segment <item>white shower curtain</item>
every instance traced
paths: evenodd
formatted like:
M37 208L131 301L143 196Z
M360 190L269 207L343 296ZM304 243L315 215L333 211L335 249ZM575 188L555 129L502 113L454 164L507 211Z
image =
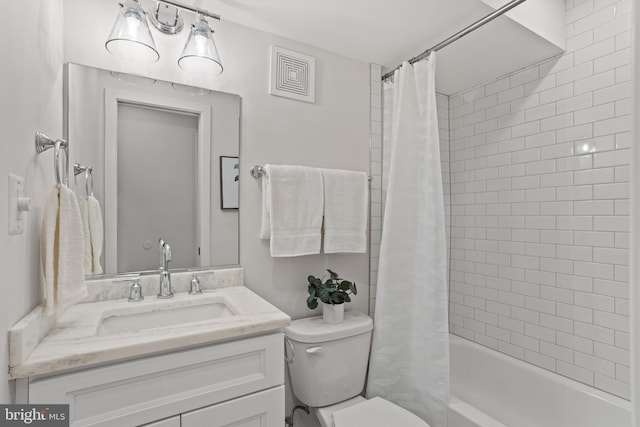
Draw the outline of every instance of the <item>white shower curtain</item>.
M396 72L393 87L385 87L385 127L384 150L391 150L385 184L387 196L385 205L375 312L375 323L367 389L367 397L380 396L399 405L421 417L432 427L446 426L449 380L449 363L446 238L435 89L435 56L432 52L428 61L421 61L412 66L406 63Z

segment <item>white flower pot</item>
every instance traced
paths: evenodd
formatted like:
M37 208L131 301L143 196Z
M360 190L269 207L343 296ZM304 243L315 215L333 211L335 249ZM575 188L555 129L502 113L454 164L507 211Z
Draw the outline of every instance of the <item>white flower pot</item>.
M339 324L343 322L344 318L344 304L331 304L323 303L323 318L324 322L331 324Z

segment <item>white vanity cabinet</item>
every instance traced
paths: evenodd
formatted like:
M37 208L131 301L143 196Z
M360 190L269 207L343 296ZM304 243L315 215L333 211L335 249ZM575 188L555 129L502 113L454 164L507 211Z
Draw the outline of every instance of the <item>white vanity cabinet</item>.
M271 334L119 362L71 372L47 376L43 375L17 380L19 402L45 404L70 404L71 427L93 426L116 427L140 426L161 427L221 427L225 426L244 427L282 427L284 423L284 375L283 334L279 332Z
M181 419L181 427L248 427L283 426L284 422L284 385L277 388L257 393L209 407L182 414ZM281 411L273 410L282 407Z

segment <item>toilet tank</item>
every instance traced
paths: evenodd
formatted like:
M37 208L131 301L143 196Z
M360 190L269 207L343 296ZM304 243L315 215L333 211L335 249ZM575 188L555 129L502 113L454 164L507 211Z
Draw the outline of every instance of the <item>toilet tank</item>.
M331 405L351 398L363 392L366 375L373 323L372 319L364 313L346 312L343 323L337 325L325 323L321 316L295 320L285 330L285 354L287 358L293 393L300 401L311 407L321 407Z

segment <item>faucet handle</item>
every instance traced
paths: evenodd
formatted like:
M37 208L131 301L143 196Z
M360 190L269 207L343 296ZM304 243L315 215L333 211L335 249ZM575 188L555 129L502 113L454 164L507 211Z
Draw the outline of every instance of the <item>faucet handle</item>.
M138 302L144 300L144 296L143 295L142 290L139 279L131 281L133 282L130 288L130 292L128 300L130 302Z
M202 294L202 290L200 284L199 278L197 275L193 274L192 273L192 277L188 294L191 295L195 295Z

